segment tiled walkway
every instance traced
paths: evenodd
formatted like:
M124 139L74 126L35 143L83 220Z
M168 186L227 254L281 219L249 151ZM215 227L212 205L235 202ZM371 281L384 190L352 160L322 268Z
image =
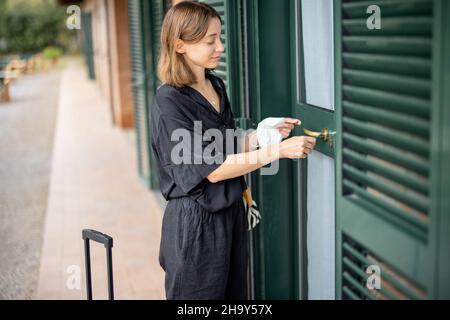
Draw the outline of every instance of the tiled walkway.
M87 80L84 66L76 62L71 62L63 72L61 82L58 114L55 135L46 223L37 296L38 299L85 299L85 289L83 243L80 231L85 228L97 229L114 237L113 263L116 299L164 299L164 274L158 263L158 254L162 213L161 206L156 196L140 183L137 174L134 144L123 131L111 125L109 109L94 82ZM107 299L106 265L105 247L91 242L91 249L93 288L94 299Z

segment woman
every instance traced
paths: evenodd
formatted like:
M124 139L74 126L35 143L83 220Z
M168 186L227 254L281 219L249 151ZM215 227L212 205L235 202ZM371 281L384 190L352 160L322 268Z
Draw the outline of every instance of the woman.
M158 69L159 78L164 83L157 91L151 110L152 145L159 171L161 192L168 202L164 215L160 251L160 264L166 273L165 286L167 299L247 299L246 278L248 254L247 249L247 221L242 196L247 187L243 176L281 158L305 158L315 146L315 139L308 137L293 137L275 145L264 148L256 149L257 137L254 133L240 138L229 134L235 129L233 117L223 81L209 72L218 66L224 49L220 39L221 29L221 19L217 12L206 4L186 1L173 6L167 13L163 23L161 37L161 54ZM297 119L285 118L284 122L278 129L285 139L296 124L301 122ZM206 131L214 132L214 141L204 138Z

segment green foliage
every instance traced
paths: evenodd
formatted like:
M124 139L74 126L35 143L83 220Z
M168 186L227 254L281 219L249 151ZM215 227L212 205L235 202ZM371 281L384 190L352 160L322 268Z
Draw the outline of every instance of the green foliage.
M54 59L58 58L63 54L62 49L53 46L49 46L44 49L42 53L43 53L44 58L49 59Z
M48 46L60 46L61 33L67 32L65 25L65 21L66 15L64 11L64 7L57 6L55 2L47 0L21 1L12 1L0 0L0 54L21 53L25 52L36 53Z

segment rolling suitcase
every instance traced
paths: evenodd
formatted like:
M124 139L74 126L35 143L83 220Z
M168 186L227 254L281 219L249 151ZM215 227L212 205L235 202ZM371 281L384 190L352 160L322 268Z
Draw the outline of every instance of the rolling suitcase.
M108 286L108 292L109 300L114 300L113 275L112 260L112 256L113 238L108 235L102 233L98 231L90 229L82 229L82 239L84 240L85 258L86 282L87 300L92 300L92 287L91 274L90 251L90 240L100 243L104 245L106 249L107 266Z

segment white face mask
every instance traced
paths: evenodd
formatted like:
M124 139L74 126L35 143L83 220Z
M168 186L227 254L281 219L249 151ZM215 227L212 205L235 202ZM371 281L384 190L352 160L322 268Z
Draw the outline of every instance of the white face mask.
M283 138L282 134L276 129L285 122L285 118L281 117L269 117L260 122L257 127L257 133L258 143L260 147L265 147L269 145L276 144L280 143Z

